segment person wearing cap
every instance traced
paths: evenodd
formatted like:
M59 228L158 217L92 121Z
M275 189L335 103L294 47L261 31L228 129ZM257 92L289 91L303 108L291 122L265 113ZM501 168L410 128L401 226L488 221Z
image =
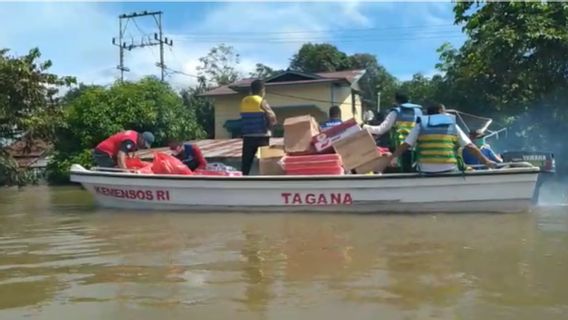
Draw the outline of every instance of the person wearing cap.
M146 149L151 147L151 145L155 140L154 135L150 132L139 133L133 130L128 130L117 133L106 139L97 145L93 152L94 161L97 166L102 167L117 167L123 169L127 169L125 160L128 155L140 149Z
M471 140L478 148L485 157L494 162L498 163L502 163L503 161L492 149L490 145L486 143L485 138L485 131L475 130L468 133ZM480 165L481 163L477 157L468 149L463 149L462 154L463 160L466 165Z
M204 170L207 166L207 162L201 150L197 144L185 143L180 142L176 140L171 140L169 146L173 156L174 156L185 164L190 170L194 171L198 169Z

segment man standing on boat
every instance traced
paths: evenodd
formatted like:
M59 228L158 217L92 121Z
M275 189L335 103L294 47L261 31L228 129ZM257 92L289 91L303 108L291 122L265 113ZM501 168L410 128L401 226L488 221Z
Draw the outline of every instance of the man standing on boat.
M265 87L262 80L254 80L251 84L250 90L251 94L242 99L240 107L241 123L241 133L243 138L241 171L243 175L249 175L254 159L259 147L268 146L271 133L271 128L276 124L277 120L275 114L265 99Z
M125 158L130 154L135 152L140 149L150 148L151 144L155 141L154 135L150 132L139 133L132 130L127 130L115 134L98 144L93 153L94 162L100 167L117 167L123 169L127 169Z
M204 170L207 166L207 162L201 150L198 145L189 143L183 143L174 140L169 143L170 150L172 151L172 155L174 156L184 163L190 170L195 171L196 169L200 169Z
M458 169L463 170L463 164L459 164L457 151L459 146L468 150L483 164L491 168L495 166L494 162L485 157L457 125L456 120L454 115L446 114L443 105L436 105L428 108L428 116L420 116L417 120L417 124L408 135L405 140L395 151L391 157L391 161L395 160L403 153L415 146L419 171L427 173L437 173L457 171Z
M403 143L410 132L415 126L417 117L422 116L422 107L419 105L410 103L408 97L402 93L396 93L395 97L396 105L387 115L382 123L377 126L363 125L363 129L367 130L374 135L381 136L391 131L391 151L393 151L402 143ZM411 172L413 168L413 158L412 151L409 149L403 153L398 162L398 166L402 172Z

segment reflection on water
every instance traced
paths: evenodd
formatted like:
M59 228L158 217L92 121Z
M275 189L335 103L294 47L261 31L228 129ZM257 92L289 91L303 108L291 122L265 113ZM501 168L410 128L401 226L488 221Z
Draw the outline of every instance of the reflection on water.
M21 191L2 189L0 193L0 319L67 319L89 318L114 319L268 319L308 318L313 319L375 319L379 316L389 319L564 319L568 313L568 213L565 207L548 207L524 214L399 215L199 214L131 212L95 209L87 193L75 188L34 187Z

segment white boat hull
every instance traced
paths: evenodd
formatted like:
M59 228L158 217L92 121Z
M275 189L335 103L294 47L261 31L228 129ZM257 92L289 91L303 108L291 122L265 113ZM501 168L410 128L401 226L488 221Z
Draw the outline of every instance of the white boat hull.
M147 209L158 210L267 212L290 211L307 212L312 211L335 212L503 212L525 211L530 208L532 198L538 175L538 169L528 168L504 169L487 172L478 172L463 174L445 174L433 176L421 176L417 174L395 174L379 176L357 175L335 176L266 176L244 177L222 177L147 175L113 172L89 171L75 164L71 170L71 180L81 184L93 195L100 206L114 208Z

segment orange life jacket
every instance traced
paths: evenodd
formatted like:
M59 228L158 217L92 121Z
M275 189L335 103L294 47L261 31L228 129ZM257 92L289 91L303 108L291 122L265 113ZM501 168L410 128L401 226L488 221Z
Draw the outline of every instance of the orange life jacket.
M126 141L129 140L133 141L136 145L138 142L138 132L131 130L127 130L113 135L100 143L96 148L99 151L107 153L110 157L115 158L119 151L121 144Z

